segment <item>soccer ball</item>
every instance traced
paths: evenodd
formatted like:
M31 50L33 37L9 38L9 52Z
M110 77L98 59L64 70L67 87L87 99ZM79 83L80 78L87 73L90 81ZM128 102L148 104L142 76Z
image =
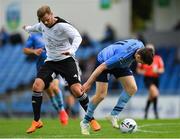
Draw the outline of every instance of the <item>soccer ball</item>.
M120 131L123 133L133 133L137 131L137 123L132 119L129 118L125 119L121 122L120 127Z

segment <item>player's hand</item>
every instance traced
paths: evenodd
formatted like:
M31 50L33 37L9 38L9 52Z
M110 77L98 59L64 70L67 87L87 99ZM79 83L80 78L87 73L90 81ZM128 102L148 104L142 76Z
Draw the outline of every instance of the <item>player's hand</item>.
M66 56L71 54L69 53L71 52L63 52L60 54L66 55Z
M43 49L39 48L40 49L35 49L34 52L35 55L39 56L43 51Z
M90 90L91 86L91 84L90 86L87 82L83 84L82 88L82 92L86 93L87 92Z
M157 66L153 66L153 71L154 73L158 73L158 67Z

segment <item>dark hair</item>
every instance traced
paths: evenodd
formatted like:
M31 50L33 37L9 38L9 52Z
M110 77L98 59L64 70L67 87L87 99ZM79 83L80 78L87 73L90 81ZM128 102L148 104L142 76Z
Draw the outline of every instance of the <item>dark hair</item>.
M51 13L51 10L49 6L46 5L41 7L37 10L37 14L39 21L46 13L49 14Z
M154 53L153 49L151 48L142 48L141 50L140 48L138 52L137 52L140 56L142 61L146 64L151 65L153 61Z

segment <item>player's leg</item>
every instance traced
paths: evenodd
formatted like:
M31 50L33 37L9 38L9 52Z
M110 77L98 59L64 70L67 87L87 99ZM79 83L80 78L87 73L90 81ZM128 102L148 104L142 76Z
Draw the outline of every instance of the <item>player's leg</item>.
M74 96L74 97L78 98L80 104L85 111L86 111L87 107L87 105L89 101L87 94L83 93L81 90L82 87L80 83L81 81L80 76L81 74L79 66L77 62L76 62L72 57L68 58L60 62L57 66L58 69L56 70L60 73L57 73L64 77L67 82L69 86L69 88L71 92Z
M58 79L54 79L51 84L50 87L52 91L53 89L53 95L54 93L53 97L55 98L53 98L55 101L58 107L59 118L60 122L64 125L67 125L68 123L68 116L64 108L64 103L63 96L62 92L59 87L59 81Z
M58 102L57 104L55 97L55 96L52 89L49 87L46 91L49 97L52 104L52 105L57 112L59 112Z
M157 120L159 118L158 113L157 107L157 103L158 99L159 91L155 84L153 84L150 86L150 90L152 98L153 105L154 107L153 106L155 117Z
M37 128L41 128L43 125L43 124L40 120L41 105L42 103L42 92L45 85L42 79L38 78L36 78L34 83L33 86L32 102L33 111L34 115L34 120L33 120L31 125L29 129L25 132L30 133L34 132Z
M148 97L145 108L145 113L144 118L147 119L148 118L148 114L149 108L153 99L152 92L151 94L151 89L150 88L153 82L152 83L152 78L150 77L144 77L144 81L145 85L148 90L148 95L149 93Z
M134 77L131 75L127 76L126 76L118 78L119 82L120 81L123 88L124 89L120 95L120 96L117 103L113 109L109 118L109 119L111 122L113 127L115 128L119 128L118 120L118 116L120 112L124 109L125 106L133 95L135 94L137 90L137 87Z
M48 68L51 66L45 63L42 67L38 72L37 77L34 82L33 84L32 91L33 91L32 98L32 104L34 116L34 121L32 123L30 128L25 132L30 133L31 133L35 131L38 128L42 127L42 122L40 120L40 116L42 100L42 94L43 90L48 88L49 87L49 83L52 81L52 77L53 71L52 71Z
M152 101L150 95L149 96L146 103L145 109L145 113L144 118L147 119L148 117L148 113L151 102ZM150 92L150 91L149 90L149 92Z
M81 89L82 91L82 85L80 83L80 72L78 64L73 58L66 59L66 62L64 62L64 64L61 68L62 71L63 69L63 72L65 79L68 83L71 93L77 98L80 104L85 111L87 111L88 103L89 103L89 99L87 94L82 92ZM100 126L97 122L98 121L96 121L92 118L91 120L93 124L91 125L93 126L91 126L94 131L96 131L100 130L101 127ZM61 72L60 73L61 75Z
M87 111L84 118L81 122L80 124L81 128L81 133L85 135L88 135L89 133L88 125L92 118L95 110L99 103L104 99L107 94L108 87L108 83L106 82L96 82L96 90L95 94L90 102L89 102Z
M73 95L77 98L78 98L80 104L85 111L87 111L89 100L89 98L87 94L86 93L82 93L81 88L82 87L80 83L77 83L73 84L70 88L70 89ZM102 128L101 127L98 122L93 118L95 117L91 117L90 122L91 127L94 131L98 131Z
M81 89L82 87L80 83L74 83L74 84L70 86L70 89L72 93L78 100L82 108L86 111L88 106L89 100L89 99L87 94L82 92Z
M83 120L84 123L89 123L89 122L93 116L95 110L99 103L106 97L108 88L108 83L102 82L96 82L96 91L94 96L93 96L91 101L89 102L87 112Z
M75 83L69 87L71 88L70 89L73 95L77 98L78 98L80 104L85 111L87 111L88 103L89 103L89 99L86 93L82 93L81 89L82 87L80 83ZM89 131L89 125L86 126L87 132Z
M60 110L64 110L64 104L63 95L61 89L59 87L59 80L58 79L54 79L51 84L50 87L53 91L54 93L55 98L58 104Z

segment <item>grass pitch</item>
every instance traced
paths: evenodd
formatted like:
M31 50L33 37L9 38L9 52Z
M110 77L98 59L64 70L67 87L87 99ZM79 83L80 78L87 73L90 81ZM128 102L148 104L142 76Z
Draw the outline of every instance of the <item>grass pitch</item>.
M105 120L99 120L99 124L100 123L102 127L101 131L97 132L91 131L91 135L87 136L81 135L80 130L79 124L80 120L70 120L68 126L64 127L60 125L58 120L56 119L42 119L44 123L44 127L31 134L26 134L26 129L30 126L31 122L31 119L23 119L19 118L21 119L0 119L0 138L180 138L180 119L164 120L136 120L136 121L138 125L138 130L136 133L128 134L121 133L120 130L112 128L109 122Z

